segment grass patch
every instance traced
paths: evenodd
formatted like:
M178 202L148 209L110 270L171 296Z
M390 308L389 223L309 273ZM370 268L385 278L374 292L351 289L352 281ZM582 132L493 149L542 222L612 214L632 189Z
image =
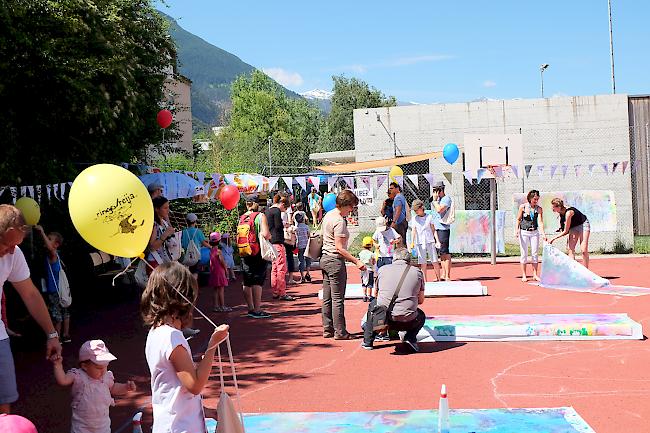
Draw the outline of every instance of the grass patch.
M639 254L650 254L650 236L634 236L634 253Z

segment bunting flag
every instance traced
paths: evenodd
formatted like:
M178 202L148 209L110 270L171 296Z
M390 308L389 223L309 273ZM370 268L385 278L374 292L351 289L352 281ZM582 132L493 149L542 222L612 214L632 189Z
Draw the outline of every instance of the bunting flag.
M309 178L308 178L310 182L313 186L315 188L318 190L319 190L320 184L320 177L318 176L309 176Z
M269 191L270 191L274 190L278 182L279 178L280 177L269 177L268 183L269 185Z
M394 178L395 180L402 189L404 188L404 183L403 176L394 176Z
M543 165L537 165L537 173L540 178L543 174L545 166Z
M423 174L423 175L431 187L432 184L433 186L434 180L434 175L430 173L425 173L427 174Z
M129 164L127 163L122 163L120 164L122 168L127 169L129 168Z
M331 176L330 178L329 176L327 180L328 184L328 191L331 191L336 183L338 178L338 176Z
M354 178L352 177L345 177L343 178L348 188L349 189L353 190L354 188Z
M224 177L226 181L227 184L233 185L235 184L234 179L235 174L225 174Z
M593 176L593 171L596 164L592 164L594 163L588 165L589 174Z
M477 183L480 183L483 178L487 172L487 169L483 168L479 168L477 171L477 177L476 175Z
M369 190L371 189L370 178L370 176L361 176L361 180L364 186Z
M556 164L552 164L550 167L550 174L551 180L554 176L558 166Z
M622 173L623 174L625 174L625 172L628 166L629 162L630 161L623 161L622 164L622 169L621 167Z
M495 178L500 179L504 178L503 167L499 165L494 167Z
M61 200L65 200L65 195L66 185L65 183L61 183L60 186L60 196Z
M49 184L47 184L46 187L47 192L48 200L51 200L52 186Z
M37 197L39 198L37 200L40 204L42 197L42 187L41 185L37 185L35 188ZM0 196L2 195L0 191Z
M28 186L27 189L31 198L33 199L37 199L36 198L34 194L34 187L32 186Z
M211 176L212 181L214 182L215 188L218 188L220 184L221 178L221 174L219 173L212 173Z
M450 185L452 184L453 177L451 172L444 172L443 175Z
M12 196L12 200L13 204L15 204L17 197L17 188L15 187L10 187L10 191Z
M281 177L285 184L287 189L291 190L292 189L293 179L291 176L283 176Z
M6 189L6 187L2 187L1 189L0 187L0 199L4 193L4 192Z
M575 165L574 166L575 176L578 177L580 176L581 168L581 164L577 164Z
M620 162L614 162L613 165L612 169L612 173L615 173L618 166L619 166Z
M52 185L53 189L53 193L54 197L58 199L59 198L58 196L59 188L59 184L54 184Z
M386 175L380 175L376 176L376 181L377 189L381 188L381 186L385 183L388 178L388 176Z
M306 178L301 176L302 177L295 177L295 179L300 186L301 186L302 190L307 191L306 184Z
M408 179L414 184L417 189L419 189L419 182L417 173L412 175L407 175Z
M567 171L568 169L568 165L562 165L561 168L562 177L565 178L566 178Z
M25 186L21 186L20 189L20 193L21 197L25 197L27 194L27 187Z
M532 167L532 165L530 164L528 164L524 166L526 178L529 178Z
M519 167L517 165L513 165L512 164L511 169L516 179L517 178L518 180L519 176Z
M197 172L197 179L200 184L204 184L205 182L205 172ZM206 190L207 192L207 189Z
M605 174L609 174L609 163L602 163L601 166L603 169L605 173Z
M471 170L467 170L462 172L466 180L471 184L473 179L472 172Z

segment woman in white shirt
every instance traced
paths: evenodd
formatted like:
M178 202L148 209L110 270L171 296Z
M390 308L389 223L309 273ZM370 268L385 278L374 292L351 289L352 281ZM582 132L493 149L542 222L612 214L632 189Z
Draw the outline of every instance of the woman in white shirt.
M411 249L415 248L418 256L418 263L420 264L422 272L426 281L427 252L432 263L436 276L436 281L440 280L440 266L438 259L436 248L440 248L440 243L437 232L435 229L433 218L431 214L426 214L424 208L424 203L419 199L413 201L411 208L415 211L416 215L411 221L412 227L412 240Z

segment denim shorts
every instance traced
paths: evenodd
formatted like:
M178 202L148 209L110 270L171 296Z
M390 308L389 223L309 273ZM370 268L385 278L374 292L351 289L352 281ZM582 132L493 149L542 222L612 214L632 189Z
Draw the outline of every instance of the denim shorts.
M16 382L15 370L13 356L11 350L9 337L8 339L0 340L0 404L9 404L18 400L18 394Z

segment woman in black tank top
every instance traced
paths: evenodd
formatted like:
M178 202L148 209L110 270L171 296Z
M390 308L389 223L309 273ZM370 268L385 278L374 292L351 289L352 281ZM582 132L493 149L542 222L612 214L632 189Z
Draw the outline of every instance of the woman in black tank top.
M559 234L549 241L551 244L556 240L568 234L568 253L571 258L575 260L575 249L578 242L580 243L584 266L588 268L589 264L589 252L588 245L590 233L590 225L588 219L584 214L574 207L566 208L562 199L558 198L554 198L551 202L554 211L560 215L560 225Z

